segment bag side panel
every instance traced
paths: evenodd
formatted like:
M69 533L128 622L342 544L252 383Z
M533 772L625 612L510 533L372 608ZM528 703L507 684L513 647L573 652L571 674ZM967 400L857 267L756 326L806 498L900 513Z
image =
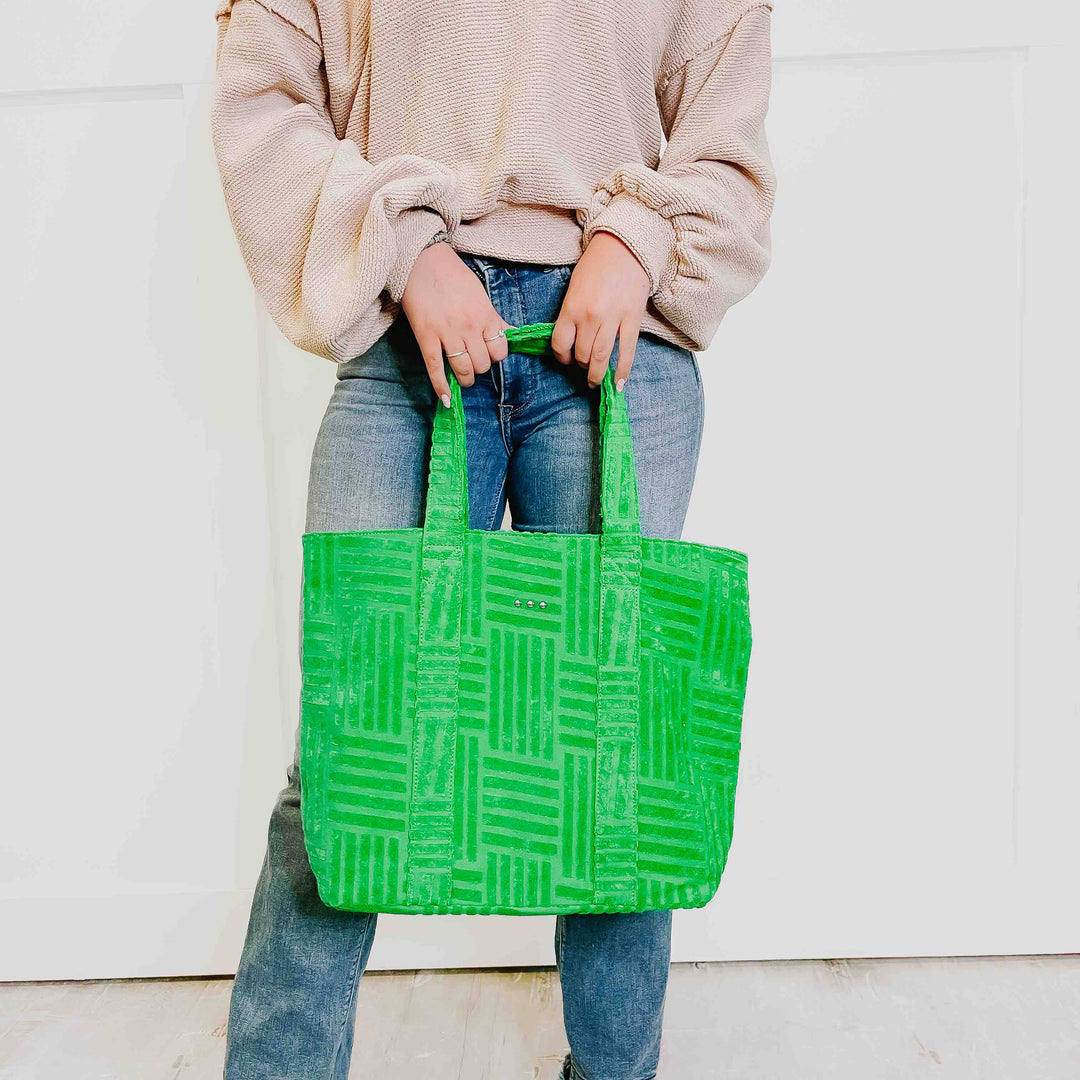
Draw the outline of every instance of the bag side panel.
M312 575L305 585L301 735L301 787L305 842L322 898L333 906L359 910L383 910L404 904L409 795L412 778L410 755L416 700L416 643L421 529L358 533L324 534L304 540Z
M640 835L642 881L649 906L666 906L669 900L705 903L717 890L731 840L749 640L745 558L736 552L678 541L646 540L643 545L642 624L642 691L640 739L642 805Z

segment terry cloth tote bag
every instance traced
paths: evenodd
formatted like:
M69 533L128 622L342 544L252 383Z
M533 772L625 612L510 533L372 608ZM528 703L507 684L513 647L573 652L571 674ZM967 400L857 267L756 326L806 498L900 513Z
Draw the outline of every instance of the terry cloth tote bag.
M339 909L401 913L528 914L631 911L704 906L716 892L731 843L743 704L751 643L745 554L725 548L642 537L631 436L624 395L615 391L609 368L600 389L601 532L597 535L474 530L468 527L465 428L460 386L450 373L451 407L436 406L423 528L304 533L301 728L301 803L306 850L324 903ZM509 351L538 354L550 349L551 323L507 329Z

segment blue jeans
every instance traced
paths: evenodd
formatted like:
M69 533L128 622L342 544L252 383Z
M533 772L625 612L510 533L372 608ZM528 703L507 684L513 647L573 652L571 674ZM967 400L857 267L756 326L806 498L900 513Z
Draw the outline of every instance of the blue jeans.
M378 916L332 909L322 903L303 847L298 756L270 817L268 844L230 1004L225 1080L347 1080L353 1043L357 987L367 963ZM499 529L508 503L516 530L598 533L598 391L590 390L581 367L513 353L461 392L465 411L470 524L474 529ZM315 443L309 479L306 531L341 531L411 527L422 523L430 433L436 400L409 323L403 313L372 348L338 367L338 376ZM670 954L671 910L636 913L557 915L554 942L570 1051L562 1064L568 1080L652 1080L657 1069ZM625 393L631 423L643 536L675 539L680 537L698 459L704 404L696 358L689 351L642 333ZM513 325L555 320L573 267L515 263L469 255L463 258L483 282L496 310Z

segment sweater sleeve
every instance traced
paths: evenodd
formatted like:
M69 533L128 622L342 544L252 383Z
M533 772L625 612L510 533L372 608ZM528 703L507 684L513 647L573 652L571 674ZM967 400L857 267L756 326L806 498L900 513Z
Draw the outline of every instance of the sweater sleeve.
M371 164L354 140L337 136L331 114L318 18L312 0L220 0L217 12L217 75L211 109L211 134L229 215L252 282L279 328L295 345L339 363L365 350L390 323L386 308L401 301L411 268L426 243L444 228L452 232L460 221L460 198L457 174L440 162L405 153Z
M637 161L622 165L596 186L582 231L585 245L597 229L612 232L626 243L648 272L653 306L702 350L708 347L726 310L753 289L767 270L771 256L770 219L775 195L775 178L763 125L771 86L770 4L745 0L740 15L689 56L666 59L659 71L657 94L667 145L655 171Z

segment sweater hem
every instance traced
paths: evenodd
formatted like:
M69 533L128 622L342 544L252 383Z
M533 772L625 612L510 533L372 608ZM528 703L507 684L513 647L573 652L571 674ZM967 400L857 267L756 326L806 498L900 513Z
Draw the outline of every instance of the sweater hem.
M481 217L461 221L451 233L450 244L459 253L518 262L546 265L574 265L581 257L583 231L573 210L553 208L500 205ZM670 344L695 352L702 348L700 343L689 337L661 315L649 298L640 329Z
M548 208L539 206L523 207L504 204L497 206L480 217L460 221L452 232L450 242L452 247L461 254L470 254L492 258L546 265L564 265L576 263L582 254L582 231L573 211L555 207Z

